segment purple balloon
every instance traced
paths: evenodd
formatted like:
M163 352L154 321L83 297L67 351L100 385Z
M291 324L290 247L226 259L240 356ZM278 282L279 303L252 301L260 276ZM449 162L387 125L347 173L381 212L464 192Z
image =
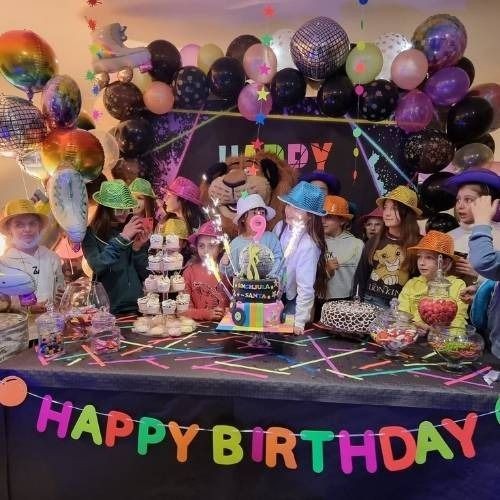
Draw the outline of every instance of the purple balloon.
M424 91L431 99L435 105L446 106L456 103L465 97L468 91L470 84L470 80L468 75L463 69L456 67L447 67L438 71L428 79L424 87Z
M424 93L418 90L413 90L400 99L395 112L395 118L397 125L407 133L416 132L424 129L432 120L434 113L434 108L431 99Z
M259 99L259 91L263 90L267 91L266 87L262 84L256 83L252 83L245 86L241 91L238 98L238 108L241 114L247 119L251 121L256 121L258 113L266 116L270 113L272 106L272 100L270 92L266 97L266 99Z

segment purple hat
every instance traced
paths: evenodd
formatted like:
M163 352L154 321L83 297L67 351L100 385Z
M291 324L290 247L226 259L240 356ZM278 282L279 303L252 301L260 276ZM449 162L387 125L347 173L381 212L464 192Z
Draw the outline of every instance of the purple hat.
M448 191L456 194L460 187L467 184L483 184L500 192L500 176L490 170L483 168L470 168L448 179L444 184L444 188Z
M341 184L339 179L333 174L320 170L315 170L315 171L304 173L300 176L299 181L304 181L309 183L315 180L324 182L328 187L328 194L333 195L338 195L341 190Z

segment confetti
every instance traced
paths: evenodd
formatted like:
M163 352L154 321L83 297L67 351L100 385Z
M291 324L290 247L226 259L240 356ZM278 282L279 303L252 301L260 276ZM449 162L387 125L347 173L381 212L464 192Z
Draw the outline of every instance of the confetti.
M265 17L273 17L276 13L276 12L273 6L271 5L266 5L263 9L263 13Z
M91 70L87 70L85 78L89 81L93 81L95 78L95 72Z
M271 69L271 67L264 63L265 64L263 64L259 66L259 70L261 75L268 75Z
M261 43L267 46L270 46L273 40L272 36L268 34L264 34L261 38Z

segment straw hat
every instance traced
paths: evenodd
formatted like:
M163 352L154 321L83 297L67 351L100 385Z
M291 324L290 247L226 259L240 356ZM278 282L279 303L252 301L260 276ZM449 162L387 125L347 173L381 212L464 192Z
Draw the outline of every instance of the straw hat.
M162 235L176 235L180 239L188 240L189 234L187 225L185 221L181 219L175 218L169 218L165 223L162 230Z
M197 242L197 238L200 236L207 236L215 238L218 238L219 235L215 226L212 221L207 221L201 225L197 232L189 236L188 240L191 245L195 246Z
M175 178L173 182L167 187L167 191L181 198L186 200L199 206L201 205L201 199L200 190L198 186L192 181L184 177L180 176L180 177Z
M276 215L276 211L271 207L266 205L262 197L258 194L251 194L246 196L239 198L237 202L237 211L236 215L233 220L234 223L237 224L241 217L250 210L257 208L261 208L265 209L266 213L266 220L269 221L273 219Z
M27 199L18 199L7 202L4 208L2 217L0 219L0 232L4 234L8 233L7 225L12 218L21 215L35 215L39 217L42 225L42 229L48 225L49 219L45 214L39 212L32 201Z
M129 188L122 179L115 179L117 180L103 181L98 192L94 193L93 198L98 204L115 209L132 209L137 207L137 201L132 195Z
M422 250L432 251L449 257L455 260L458 257L454 255L454 240L449 234L440 232L440 231L431 230L424 236L423 236L417 245L408 248L408 252L415 252Z
M324 208L325 193L316 186L301 180L296 186L294 186L290 192L282 196L277 196L281 201L296 208L316 215L322 216L326 215Z
M132 194L143 195L155 199L156 196L153 190L150 182L145 179L139 177L130 182L129 188Z
M418 207L418 198L416 193L411 189L405 186L397 186L396 188L389 192L384 196L377 199L376 203L379 207L383 208L383 204L385 200L391 200L396 201L406 206L412 210L417 216L422 216L422 211Z
M355 216L349 213L349 205L346 199L339 196L327 195L325 198L324 208L327 214L344 218L350 220Z

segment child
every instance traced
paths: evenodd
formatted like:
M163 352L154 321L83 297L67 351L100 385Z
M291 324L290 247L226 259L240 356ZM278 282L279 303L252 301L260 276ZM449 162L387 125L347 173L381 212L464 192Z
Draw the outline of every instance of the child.
M141 218L148 219L152 221L156 210L156 196L149 181L141 178L136 178L129 186L130 191L137 202L137 207L133 210L133 214ZM150 227L146 229L154 230L148 222Z
M276 213L274 209L266 205L262 198L259 194L252 194L240 198L237 203L237 213L234 219L234 223L238 226L238 230L239 236L232 240L230 245L232 262L236 268L236 274L246 270L240 268L240 257L241 253L249 244L253 242L254 232L250 225L251 218L255 215L263 215L268 222L275 217ZM259 241L260 244L270 249L274 257L274 261L270 275L275 275L280 267L283 256L281 245L276 235L269 231L264 231ZM223 259L221 259L221 271L228 276L233 276L233 270L230 264L228 256L224 255Z
M363 230L362 238L366 242L371 238L381 233L383 229L384 225L383 220L383 208L378 207L368 214L363 216L361 219Z
M471 203L471 208L474 220L474 224L469 241L469 255L470 261L474 269L483 277L495 281L495 285L488 308L488 318L487 323L491 345L491 351L498 358L500 358L500 288L498 284L500 280L500 254L493 242L492 229L492 219L497 212L499 204L498 199L492 203L490 196L483 196Z
M419 276L411 279L405 284L399 296L399 310L411 314L415 323L423 330L429 330L429 326L422 321L418 311L418 303L420 299L428 294L428 282L436 278L438 263L438 256L442 254L444 275L448 273L452 267L455 259L453 238L447 234L438 231L430 230L420 241L416 246L407 248L409 253L416 253ZM450 326L464 329L467 322L467 312L468 306L459 298L466 285L464 281L452 275L448 275L446 279L450 282L451 286L449 292L451 298L457 300L458 312Z
M126 184L121 180L103 181L99 191L94 194L93 198L98 204L96 215L88 228L83 243L83 253L94 274L95 278L102 283L109 297L111 306L111 313L116 314L133 313L137 312L137 300L142 294L142 281L147 277L147 245L150 235L149 231L143 231L142 220L138 217L132 215L132 210L137 207L137 203Z
M322 220L327 250L326 259L326 269L329 278L326 299L347 299L351 296L355 272L363 250L363 242L347 231L346 227L353 216L349 212L348 201L338 196L326 196L324 207L327 214Z
M358 293L365 301L374 303L383 307L388 307L392 298L397 298L402 288L416 269L413 260L406 256L407 248L414 245L419 241L420 237L417 218L421 213L417 206L418 201L416 193L406 186L399 186L383 197L376 200L378 206L383 208L384 229L381 233L373 237L366 243L355 275L354 286L354 294Z
M183 274L186 285L186 291L190 296L190 305L186 315L195 320L202 321L220 321L224 315L226 310L229 306L229 300L225 293L219 288L216 278L209 272L204 264L204 259L208 254L217 264L222 252L222 245L217 238L217 232L212 222L210 221L203 224L195 234L189 237L189 243L196 248L196 258L192 260L185 270Z
M0 263L5 267L22 270L32 277L35 288L36 304L30 306L30 311L34 313L45 313L47 303L54 300L56 294L60 294L64 288L64 278L60 258L53 252L44 246L39 245L41 234L48 222L47 216L39 213L31 200L23 199L9 201L5 206L3 216L0 220L0 232L8 237L8 246L6 251L0 259Z
M294 333L299 335L304 333L305 324L311 319L315 295L325 297L327 281L325 255L326 249L323 226L320 218L326 214L323 207L325 195L321 189L302 180L287 194L278 198L285 203L285 221L281 221L274 227L274 232L279 238L285 253L291 240L293 246L286 260L285 267L286 276L285 281L285 293L283 299L285 306L284 314L295 313L294 326ZM302 226L298 233L296 228Z

